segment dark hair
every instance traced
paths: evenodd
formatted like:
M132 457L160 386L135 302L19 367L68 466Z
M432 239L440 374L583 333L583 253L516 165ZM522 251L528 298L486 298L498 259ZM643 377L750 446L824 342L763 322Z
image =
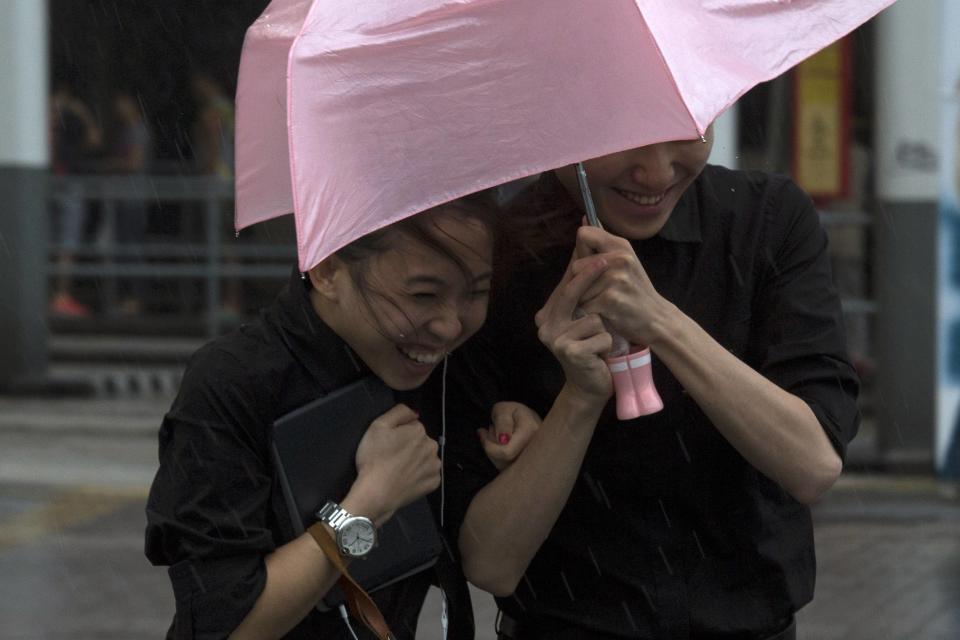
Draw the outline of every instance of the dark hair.
M370 281L368 268L370 259L394 247L401 236L411 238L456 264L467 280L475 277L461 257L454 252L444 240L453 241L471 251L480 251L476 248L465 245L436 225L436 215L453 210L466 218L480 222L490 233L496 247L500 234L498 228L500 224L499 207L495 189L488 189L467 195L405 219L368 234L354 241L333 254L344 263L361 297L369 307L372 297L376 296L399 308L389 294L380 290Z
M583 212L566 191L553 171L548 171L509 202L504 208L500 232L502 240L497 246L496 262L498 273L509 274L514 268L522 268L523 263L538 262L543 254L561 248L565 250L573 245Z
M339 249L334 255L348 265L352 274L354 269L363 270L363 264L370 258L391 248L401 234L412 237L454 261L464 268L462 261L437 239L437 233L442 233L436 226L433 219L435 214L450 209L455 209L466 217L477 220L485 225L492 233L496 231L496 214L499 210L494 189L488 189L465 196L438 206L419 214L412 216L364 236Z

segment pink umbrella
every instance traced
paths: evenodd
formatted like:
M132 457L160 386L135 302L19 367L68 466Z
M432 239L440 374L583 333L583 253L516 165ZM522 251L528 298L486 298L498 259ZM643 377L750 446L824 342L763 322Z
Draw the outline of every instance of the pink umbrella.
M775 76L864 23L894 0L364 0L274 0L247 32L241 61L237 101L236 228L294 211L296 220L300 268L306 270L354 239L407 216L474 191L586 159L657 142L700 137L712 121L751 87Z

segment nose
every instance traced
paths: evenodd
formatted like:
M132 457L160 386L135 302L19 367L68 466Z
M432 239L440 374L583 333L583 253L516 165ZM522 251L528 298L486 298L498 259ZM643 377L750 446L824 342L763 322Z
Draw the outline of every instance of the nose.
M427 328L430 333L437 338L446 342L451 342L460 337L463 329L463 325L460 316L459 311L455 305L446 305L433 316L428 323Z
M673 145L669 141L650 145L633 150L630 156L631 165L630 169L631 177L635 183L650 191L664 191L672 184L675 175Z

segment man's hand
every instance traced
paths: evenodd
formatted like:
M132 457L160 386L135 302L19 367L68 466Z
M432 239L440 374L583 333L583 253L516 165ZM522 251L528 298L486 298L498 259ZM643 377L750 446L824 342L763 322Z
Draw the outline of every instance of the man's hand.
M574 315L585 293L595 288L603 276L608 266L604 258L596 256L577 259L575 253L566 273L535 318L540 340L553 354L562 366L569 387L584 399L604 404L613 393L612 379L604 359L611 349L613 337L607 332L600 315L587 309L585 314Z
M577 234L577 242L570 271L575 275L593 271L596 260L603 260L606 266L585 290L579 300L580 307L585 312L600 315L613 330L620 334L632 344L648 346L655 345L666 316L671 305L657 292L629 242L624 239L594 227L580 227Z

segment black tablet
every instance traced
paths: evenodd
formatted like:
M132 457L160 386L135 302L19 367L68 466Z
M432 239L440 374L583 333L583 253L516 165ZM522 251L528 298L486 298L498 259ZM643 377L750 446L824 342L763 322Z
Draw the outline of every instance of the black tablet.
M274 424L273 452L279 478L291 517L294 531L298 536L316 521L315 513L329 500L342 501L356 477L355 452L369 424L396 404L392 392L379 378L369 377L353 383L308 404L278 419ZM442 541L426 498L421 498L399 510L378 532L378 545L363 559L350 563L351 576L368 592L374 592L433 565L442 549ZM344 602L343 592L336 585L326 596L319 608L326 611Z

